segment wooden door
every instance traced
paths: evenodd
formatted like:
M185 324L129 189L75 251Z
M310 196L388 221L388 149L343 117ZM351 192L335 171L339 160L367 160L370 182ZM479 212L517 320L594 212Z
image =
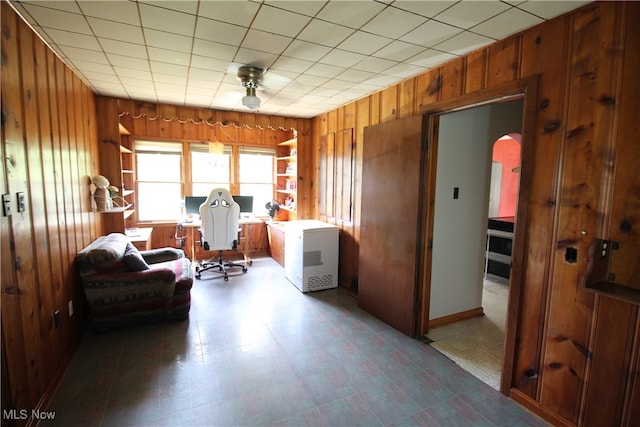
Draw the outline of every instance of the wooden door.
M420 224L419 211L421 196L420 179L423 153L422 146L422 116L419 115L367 127L364 131L361 213L361 233L359 259L358 303L360 307L409 336L415 334L418 249Z

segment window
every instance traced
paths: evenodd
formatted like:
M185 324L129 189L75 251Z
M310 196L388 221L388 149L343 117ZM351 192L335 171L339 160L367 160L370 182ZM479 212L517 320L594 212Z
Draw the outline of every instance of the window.
M182 193L182 144L176 143L145 141L135 141L137 181L137 205L138 221L174 220L180 216Z
M254 203L253 210L254 214L266 213L264 206L273 199L274 187L274 173L275 149L271 148L253 147L240 147L239 152L239 190L238 194L245 196L253 196Z
M137 183L136 206L138 221L174 221L181 216L185 196L208 196L212 188L221 187L229 189L234 195L253 196L254 200L253 211L256 215L266 213L263 205L272 200L274 193L274 176L275 148L263 147L235 147L217 142L193 142L137 141L134 146L136 158Z
M230 189L231 181L231 146L220 143L190 143L191 163L191 195L196 196L208 196L212 188L220 187Z

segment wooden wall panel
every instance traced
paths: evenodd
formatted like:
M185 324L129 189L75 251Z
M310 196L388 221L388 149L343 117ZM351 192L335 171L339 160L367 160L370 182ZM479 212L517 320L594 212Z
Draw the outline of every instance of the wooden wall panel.
M548 304L549 316L542 375L541 404L570 421L577 422L588 362L594 350L589 343L594 313L594 296L585 292L578 285L587 268L587 254L597 230L599 213L595 210L599 205L601 178L604 165L602 154L608 150L614 128L614 109L611 104L598 101L603 97L617 98L615 75L621 59L619 54L621 42L619 32L610 30L619 27L617 8L591 6L574 15L572 44L570 50L572 61L568 103L573 106L568 111L565 138L563 174L560 188L558 228L554 265ZM569 246L578 250L580 262L570 263L565 260L565 252ZM592 40L597 40L607 49L594 49Z
M639 327L635 307L588 294L581 287L589 246L599 226L624 241L638 242L636 213L640 211L640 186L637 173L629 175L638 161L638 121L632 117L639 107L637 75L639 30L636 24L625 29L624 21L638 22L640 6L636 3L597 2L481 49L355 102L356 112L354 167L354 223L358 225L361 212L360 197L362 173L362 136L364 127L405 115L408 88L414 88L414 104L417 109L430 103L447 100L529 76L538 76L538 108L533 118L535 133L530 135L534 168L527 191L527 209L524 243L525 252L516 331L516 346L513 358L513 387L519 400L555 422L586 424L590 416L595 420L618 420L622 423L637 424L640 404L637 381ZM328 135L339 133L346 106L314 118L315 134L314 144L320 153ZM359 226L354 226L352 246L341 247L340 262L348 262L347 251L359 251ZM600 393L612 393L611 406L595 416ZM612 153L618 153L620 175L606 175L606 165L612 162ZM577 264L564 260L567 246L576 247L580 255ZM614 328L616 312L620 313L620 330L613 334L605 332ZM602 219L608 203L615 218ZM342 234L349 235L349 228L342 225ZM316 195L322 195L325 189L316 187ZM615 181L625 181L621 187Z
M10 195L13 214L2 218L2 317L3 369L2 384L4 409L42 408L55 389L84 330L85 320L82 293L75 279L73 259L79 247L88 243L98 230L95 216L89 211L88 188L89 177L97 171L97 142L95 138L95 113L92 93L44 44L5 2L0 3L2 17L2 165L0 169L2 193ZM25 212L17 212L17 192L25 195ZM60 324L54 324L54 312L60 310ZM67 306L72 300L75 313L70 317ZM21 425L29 420L21 420L15 424Z
M533 147L534 169L529 190L527 223L528 234L524 236L527 255L524 261L524 275L521 287L522 299L528 302L521 306L517 335L522 338L518 340L514 358L514 387L532 397L536 396L541 368L540 359L548 280L551 261L551 252L554 248L552 225L556 209L558 173L564 129L564 121L566 77L569 60L564 53L567 48L566 25L565 19L557 19L536 27L523 35L523 59L522 72L524 76L538 75L538 107L535 121L536 133Z
M487 86L490 87L515 80L520 77L520 67L521 61L520 54L521 36L509 38L495 43L488 48L487 81Z
M415 78L416 82L416 112L420 111L423 106L432 103L440 101L442 93L441 89L443 83L442 68L440 67L420 75ZM372 122L371 124L376 124Z
M442 99L450 99L464 94L464 86L465 62L463 57L446 63L441 67L442 73L442 86L441 93ZM420 109L416 110L420 112Z

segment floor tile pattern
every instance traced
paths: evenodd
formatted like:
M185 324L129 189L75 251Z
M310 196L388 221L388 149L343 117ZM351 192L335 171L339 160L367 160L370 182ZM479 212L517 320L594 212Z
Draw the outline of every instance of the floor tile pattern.
M56 412L55 420L40 425L87 426L428 426L542 426L546 424L470 374L423 342L407 337L358 308L356 300L342 288L303 294L285 280L283 269L270 258L256 258L246 274L230 275L228 283L214 275L205 275L193 285L191 317L186 321L136 326L99 335L87 332L49 409Z
M507 284L492 280L484 280L482 306L484 311L484 315L433 328L426 335L432 341L430 345L481 380L495 389L499 391L500 384L502 361L504 349L505 326L508 295L509 290Z

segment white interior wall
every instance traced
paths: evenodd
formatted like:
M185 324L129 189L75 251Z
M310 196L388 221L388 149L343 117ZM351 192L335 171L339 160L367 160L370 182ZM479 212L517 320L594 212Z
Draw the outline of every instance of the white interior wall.
M523 100L516 100L441 115L439 127L436 182L434 229L429 319L435 319L481 307L491 167L492 148L495 141L504 134L521 131ZM453 198L454 190L458 187L458 199Z

